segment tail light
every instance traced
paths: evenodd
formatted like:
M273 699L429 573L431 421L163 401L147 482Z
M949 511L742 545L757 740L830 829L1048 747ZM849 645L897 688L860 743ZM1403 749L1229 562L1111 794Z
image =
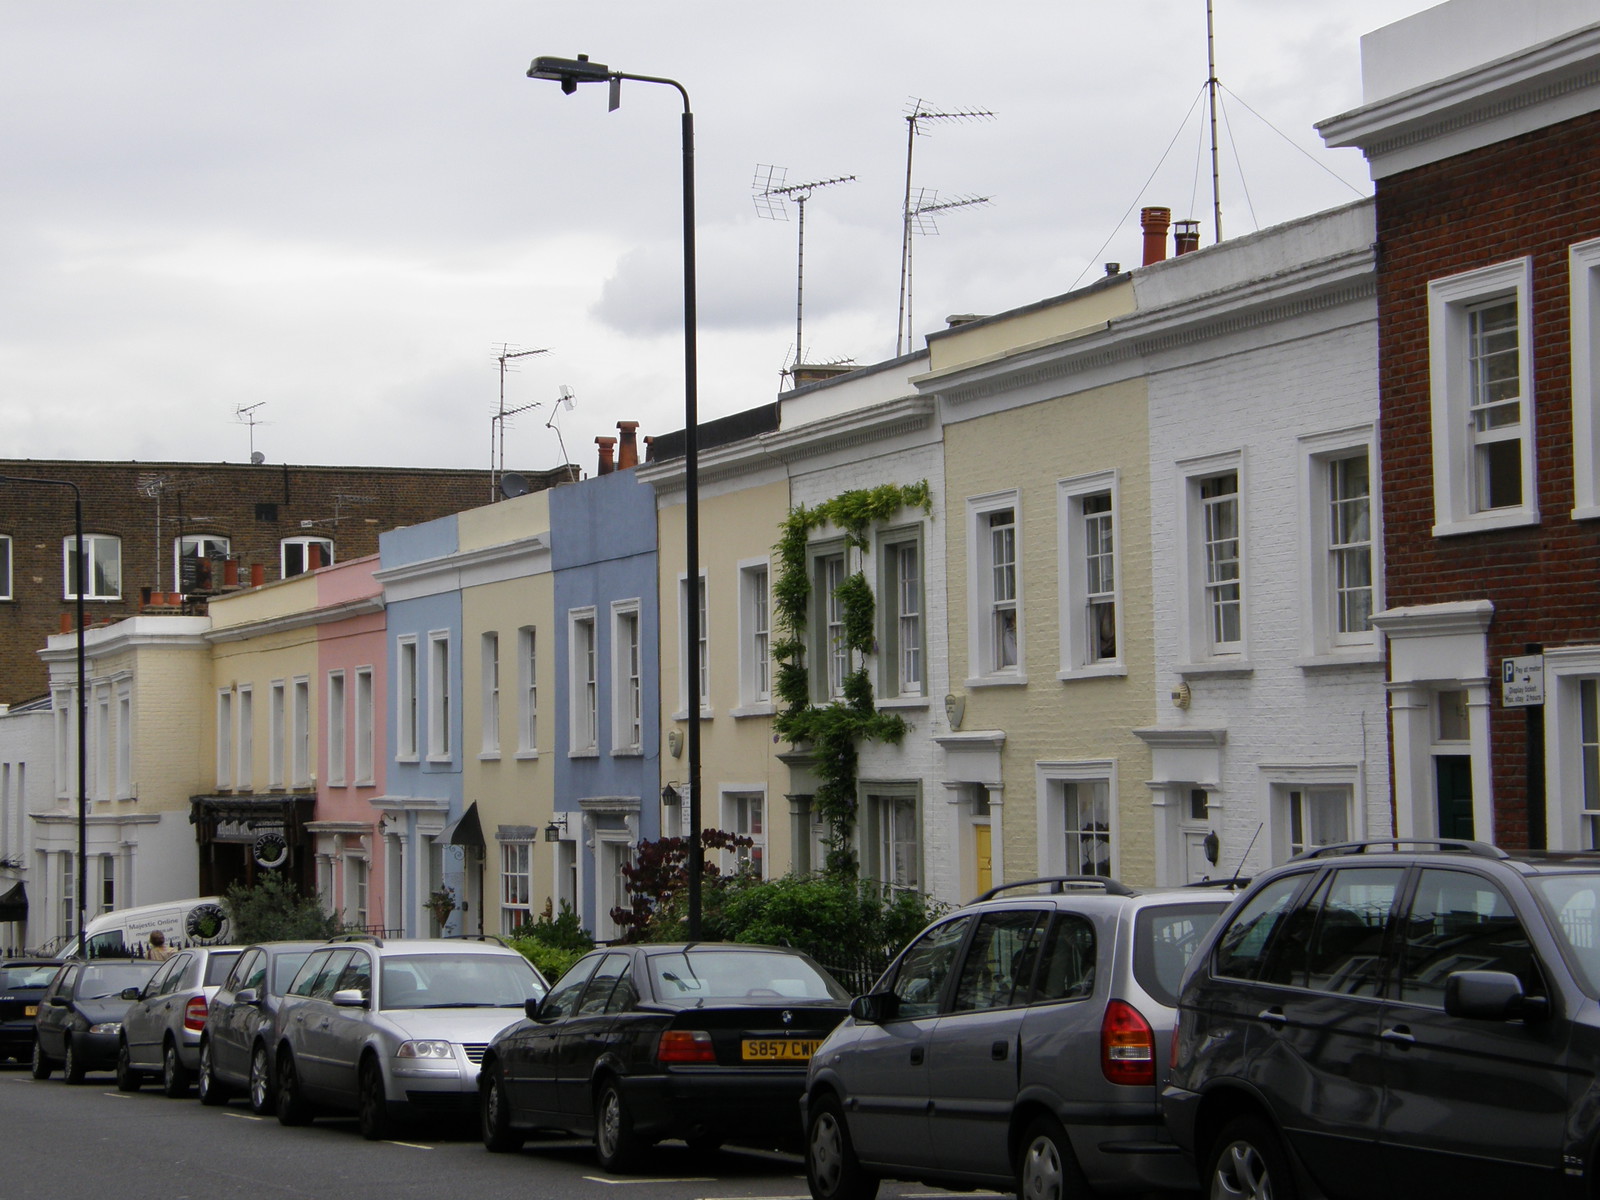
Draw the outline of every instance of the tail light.
M664 1063L714 1063L716 1059L714 1047L709 1033L703 1031L667 1030L662 1033L657 1050L657 1061Z
M202 995L191 998L186 1004L184 1012L184 1026L187 1031L198 1032L204 1028L207 1019L208 1011L207 999Z
M1154 1031L1142 1015L1125 1001L1113 1000L1108 1005L1101 1025L1101 1059L1103 1074L1112 1083L1128 1085L1153 1085L1156 1081Z

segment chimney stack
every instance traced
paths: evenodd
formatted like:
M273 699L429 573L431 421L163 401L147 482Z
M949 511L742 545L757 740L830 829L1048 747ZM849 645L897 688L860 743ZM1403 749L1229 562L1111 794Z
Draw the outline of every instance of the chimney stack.
M1174 224L1175 256L1181 256L1199 249L1199 222L1196 218L1177 220Z
M613 450L617 441L616 437L606 436L596 436L595 441L599 448L598 475L608 475L614 471Z
M1147 266L1166 260L1166 237L1171 221L1171 212L1169 208L1152 206L1141 208L1141 221L1143 232L1143 265Z
M636 431L640 422L634 421L618 421L617 426L620 432L620 442L617 461L617 469L624 470L638 465L638 452L636 438Z

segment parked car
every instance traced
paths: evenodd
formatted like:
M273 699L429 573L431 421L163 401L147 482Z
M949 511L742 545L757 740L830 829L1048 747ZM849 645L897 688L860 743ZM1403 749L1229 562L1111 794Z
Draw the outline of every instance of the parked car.
M1593 1196L1600 1177L1600 1085L1600 854L1517 857L1477 842L1382 840L1326 847L1263 874L1207 939L1183 988L1166 1109L1174 1136L1200 1163L1202 1187L1214 1196L1544 1196Z
M958 1188L990 1187L1030 1198L1193 1186L1193 1174L1163 1128L1159 1091L1179 984L1189 956L1232 898L1216 886L1147 891L1093 876L1021 881L993 889L976 901L934 922L908 946L811 1059L804 1109L807 1177L814 1200L870 1200L884 1177Z
M371 1140L386 1137L396 1122L417 1115L471 1115L475 1110L477 1070L490 1039L549 989L545 980L521 954L497 941L454 938L388 940L362 935L346 935L311 953L286 992L275 1021L276 1115L283 1125L305 1124L322 1108L357 1113L362 1134Z
M123 1092L136 1091L147 1074L159 1073L164 1094L172 1098L187 1096L199 1065L199 1043L207 1020L210 1000L241 954L239 947L198 946L182 950L163 963L142 989L129 988L123 996L133 1001L123 1019L116 1061L117 1086Z
M798 1104L810 1055L845 1014L850 997L827 972L803 953L790 949L730 943L647 944L595 950L576 963L542 1002L527 1005L527 1017L498 1034L484 1057L480 1083L483 1141L492 1152L516 1149L535 1129L557 1129L593 1136L598 1158L607 1171L626 1171L642 1151L658 1140L681 1137L700 1149L728 1143L769 1147L795 1143L800 1129Z
M72 961L61 965L41 999L36 1018L32 1066L34 1079L47 1079L59 1064L67 1083L79 1084L89 1070L110 1070L114 1066L121 1033L121 1022L131 1002L123 996L126 988L144 986L161 964L146 959L98 958L90 962Z
M30 1059L35 1039L35 1029L38 1006L48 985L62 964L58 959L12 959L0 961L0 1059L22 1063Z
M273 1082L274 1019L284 993L309 955L323 942L267 942L245 948L235 961L232 970L211 999L198 1050L197 1091L203 1104L220 1105L242 1091L248 1098L253 1111L263 1116L272 1114L276 1094Z

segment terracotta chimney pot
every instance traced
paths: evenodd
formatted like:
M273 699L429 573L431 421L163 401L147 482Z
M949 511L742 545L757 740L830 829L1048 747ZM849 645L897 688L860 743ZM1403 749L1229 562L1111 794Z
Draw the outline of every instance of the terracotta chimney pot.
M1141 208L1141 223L1144 235L1143 248L1143 266L1166 260L1166 237L1171 221L1171 209L1164 207L1153 206Z
M599 448L598 475L606 475L612 473L615 468L613 458L613 454L617 439L614 437L601 435L594 439Z
M635 421L618 421L617 426L620 432L620 444L618 450L617 469L622 470L638 465L638 452L636 434L639 422Z

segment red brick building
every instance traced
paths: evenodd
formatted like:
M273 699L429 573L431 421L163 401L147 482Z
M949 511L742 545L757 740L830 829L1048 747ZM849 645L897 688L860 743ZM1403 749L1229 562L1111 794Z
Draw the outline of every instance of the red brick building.
M1455 0L1373 33L1363 40L1364 105L1319 126L1329 144L1359 146L1367 156L1376 187L1382 464L1387 610L1374 619L1388 638L1396 829L1401 837L1468 836L1512 847L1600 847L1600 359L1600 27L1591 4L1560 0L1529 10L1488 0Z
M379 533L482 505L492 498L488 471L362 467L114 462L0 459L0 704L16 704L46 692L46 671L36 655L48 635L68 629L76 611L73 492L65 487L3 481L8 478L67 481L81 489L86 559L85 617L89 622L114 621L151 607L159 611L204 611L205 597L220 590L283 578L313 566L376 553ZM574 468L524 474L533 491L576 477Z

